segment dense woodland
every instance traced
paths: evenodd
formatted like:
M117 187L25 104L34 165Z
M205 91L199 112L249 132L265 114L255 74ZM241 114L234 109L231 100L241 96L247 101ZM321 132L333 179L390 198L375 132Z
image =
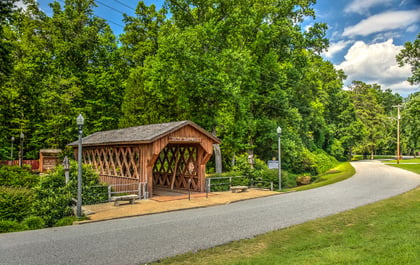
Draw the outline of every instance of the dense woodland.
M342 90L345 74L319 55L328 48L325 24L318 23L306 31L300 26L305 17L315 17L314 0L167 0L161 9L139 2L134 16L124 16L124 33L120 36L114 35L107 21L94 15L95 0L66 0L51 3L52 16L48 16L39 8L34 0L25 0L27 10L13 8L14 0L0 1L0 159L10 159L11 137L15 137L14 159L17 155L20 132L24 134L24 158L37 159L41 148L65 148L67 144L77 139L76 117L82 112L86 121L83 133L88 134L98 131L154 123L182 120L191 120L220 137L224 169L229 170L236 157L247 152L265 161L277 156L277 126L282 128L282 159L284 168L294 172L307 171L315 156L328 154L340 160L348 159L351 153L369 154L396 154L397 117L395 105L406 103L401 110L401 135L402 149L405 154L413 153L420 145L420 93L414 94L405 99L390 90L377 85L354 81L349 90ZM398 59L401 64L410 64L413 68L412 84L419 83L418 56L419 39L412 43L408 43Z

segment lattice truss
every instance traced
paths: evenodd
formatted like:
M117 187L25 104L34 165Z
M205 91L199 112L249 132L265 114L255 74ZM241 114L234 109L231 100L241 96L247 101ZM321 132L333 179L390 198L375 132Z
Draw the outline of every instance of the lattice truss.
M102 175L124 177L135 179L140 179L140 168L139 164L140 152L139 148L136 146L125 146L121 147L106 147L84 148L83 151L83 157L84 163L90 164Z
M195 191L200 191L200 185L198 175L198 164L197 160L198 154L198 147L193 145L169 145L163 149L158 157L153 169L153 185L170 187L172 189L188 189L188 180L191 179L191 189Z

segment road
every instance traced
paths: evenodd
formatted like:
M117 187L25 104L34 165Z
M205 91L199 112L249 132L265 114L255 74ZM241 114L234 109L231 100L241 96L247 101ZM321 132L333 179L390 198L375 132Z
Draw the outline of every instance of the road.
M379 162L362 161L352 163L357 172L353 177L335 184L311 190L284 194L234 203L227 205L121 219L80 225L4 234L0 234L0 264L142 264L166 257L219 245L235 240L252 237L270 231L283 228L357 207L397 195L414 188L420 184L420 175L386 165Z

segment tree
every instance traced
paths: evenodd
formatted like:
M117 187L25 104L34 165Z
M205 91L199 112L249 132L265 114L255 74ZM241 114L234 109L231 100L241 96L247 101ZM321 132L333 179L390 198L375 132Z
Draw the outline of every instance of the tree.
M369 85L360 81L353 81L351 88L350 86L352 100L355 107L357 119L360 120L363 125L363 130L366 132L362 141L358 143L358 147L365 155L369 153L372 160L378 148L384 140L383 140L387 134L386 119L384 112L383 107L379 104L376 91L381 88L377 84Z
M416 40L412 42L406 42L404 45L404 49L402 49L396 58L398 62L400 67L401 67L407 64L411 66L411 68L412 76L408 78L408 80L412 85L419 84L420 82L420 32L417 36Z
M5 33L12 44L14 66L7 82L1 85L0 98L6 103L0 107L2 122L15 137L22 131L25 135L25 155L30 158L37 158L40 148L62 148L75 139L76 132L75 119L79 113L83 112L87 122L85 129L86 133L114 128L118 126L123 95L123 78L126 71L119 54L116 40L110 28L103 19L94 16L93 12L94 0L67 0L62 8L58 1L51 4L53 14L50 18L40 10L36 1L27 0L26 9L16 12L14 21ZM2 144L9 143L8 139L3 139Z
M409 154L415 154L416 151L420 146L420 93L418 92L411 95L402 110L401 130L402 131L401 135L402 137L403 149Z
M8 26L8 25L12 19L14 4L17 0L5 0L0 2L0 85L10 73L12 69L11 45L9 41L6 37L4 33L4 29L3 28Z

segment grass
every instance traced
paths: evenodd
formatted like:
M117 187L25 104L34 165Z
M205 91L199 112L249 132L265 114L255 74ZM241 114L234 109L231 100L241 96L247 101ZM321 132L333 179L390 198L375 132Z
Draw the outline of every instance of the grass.
M194 253L189 253L159 261L159 264L230 264L234 265L259 264L309 264L313 265L322 264L417 264L420 259L420 201L420 187L404 194L382 201L338 214L258 236L252 239L237 241L228 244Z
M341 163L337 166L323 174L318 176L316 181L308 185L305 185L288 189L285 189L285 191L299 191L311 189L316 188L327 185L333 184L333 183L341 181L350 177L354 175L355 171L353 167L351 166L349 162L345 162Z
M400 164L387 164L390 163L394 163L398 162L396 160L390 161L386 161L386 164L396 167L414 172L418 174L420 174L420 158L418 158L414 159L400 160ZM409 163L418 163L416 164L407 164Z

